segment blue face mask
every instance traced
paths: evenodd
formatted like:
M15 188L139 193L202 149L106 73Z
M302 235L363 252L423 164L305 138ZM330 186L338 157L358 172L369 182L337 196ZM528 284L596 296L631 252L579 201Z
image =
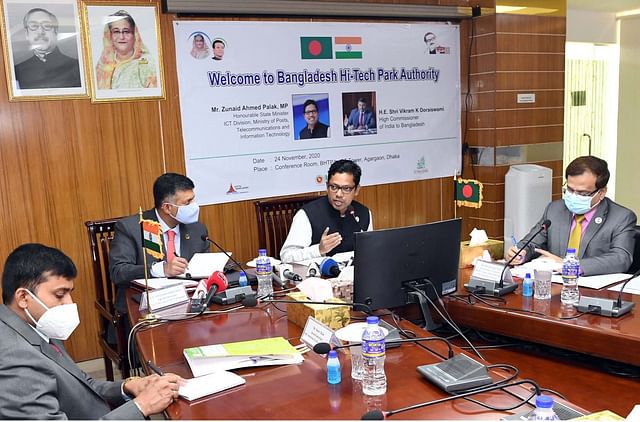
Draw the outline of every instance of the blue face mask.
M593 196L586 196L578 195L572 192L566 192L563 196L564 203L568 210L575 214L581 215L586 213L592 209L591 202Z

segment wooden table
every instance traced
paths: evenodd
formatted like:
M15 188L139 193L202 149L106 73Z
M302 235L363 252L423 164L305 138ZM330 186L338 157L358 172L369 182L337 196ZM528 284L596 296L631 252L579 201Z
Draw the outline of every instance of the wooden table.
M172 419L359 419L367 411L376 408L386 410L393 409L448 396L416 372L416 366L441 361L438 356L412 343L388 350L385 365L389 388L385 396L369 397L362 394L360 384L350 379L350 361L344 354L340 355L343 377L341 385L331 386L326 383L326 360L312 352L306 353L303 365L245 369L236 371L247 379L246 385L193 402L180 399L166 410L166 416ZM168 323L141 331L135 337L144 362L149 359L166 372L173 372L185 377L191 377L191 373L182 355L182 349L189 347L282 335L293 343L298 345L301 328L288 321L286 314L269 305L203 317L185 321ZM465 400L453 401L399 414L395 419L497 419L508 414L526 411L531 407L524 406L510 412L491 411ZM495 406L515 405L519 400L503 392L490 392L475 397ZM133 292L129 289L129 317L135 322L139 315L136 304L130 298ZM447 346L435 341L427 343L433 351L446 356ZM528 387L516 386L508 389L523 398L530 394ZM403 326L416 332L419 337L431 335L408 322L402 322ZM495 372L494 379L504 378L504 372ZM281 308L286 310L286 305L280 304Z
M630 364L640 366L640 306L640 297L636 295L623 294L623 299L637 303L632 311L619 318L612 318L588 314L574 319L560 319L578 314L574 307L560 303L561 284L552 283L552 300L543 301L521 296L521 287L514 293L503 296L507 303L494 307L479 303L471 304L450 298L445 299L449 313L459 325L533 342L548 345ZM580 288L581 294L594 297L617 298L618 293L604 289L598 290ZM463 282L469 277L469 272L461 272L459 294L464 294ZM529 310L537 313L523 312L517 310Z

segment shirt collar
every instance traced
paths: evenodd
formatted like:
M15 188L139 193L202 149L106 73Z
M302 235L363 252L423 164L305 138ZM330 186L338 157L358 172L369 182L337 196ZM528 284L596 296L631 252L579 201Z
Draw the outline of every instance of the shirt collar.
M584 219L587 224L589 223L595 214L602 201L599 203L594 207L586 213L584 215Z
M162 232L163 233L165 233L169 231L174 231L179 238L180 232L179 228L181 224L177 224L174 228L170 228L164 221L160 216L157 210L158 209L154 209L157 219L160 224Z
M40 331L35 327L32 325L28 323L26 324L33 329L46 343L48 343L50 342L50 338Z

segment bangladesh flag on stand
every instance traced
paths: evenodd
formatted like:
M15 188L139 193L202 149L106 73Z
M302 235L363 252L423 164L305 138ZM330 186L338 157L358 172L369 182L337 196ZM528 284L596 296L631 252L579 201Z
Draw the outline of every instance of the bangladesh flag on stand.
M457 179L455 182L455 200L457 206L463 206L475 208L480 208L482 205L483 194L482 196L483 185L480 181L472 179Z
M141 219L140 221L142 232L142 241L144 250L153 257L157 259L164 259L164 254L162 250L162 232L160 223L152 220Z
M301 55L301 59L333 59L332 41L332 37L300 37Z

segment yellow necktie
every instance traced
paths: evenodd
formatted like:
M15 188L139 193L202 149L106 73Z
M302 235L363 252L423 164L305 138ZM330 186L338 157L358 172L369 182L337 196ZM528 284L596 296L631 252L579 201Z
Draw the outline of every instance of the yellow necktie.
M575 215L575 225L572 231L571 231L567 247L568 249L573 248L576 250L576 257L579 253L579 249L582 235L582 228L581 224L584 219L584 215Z

